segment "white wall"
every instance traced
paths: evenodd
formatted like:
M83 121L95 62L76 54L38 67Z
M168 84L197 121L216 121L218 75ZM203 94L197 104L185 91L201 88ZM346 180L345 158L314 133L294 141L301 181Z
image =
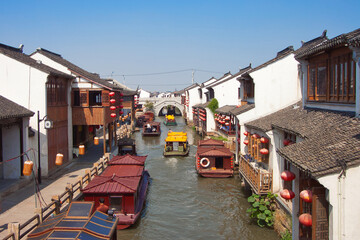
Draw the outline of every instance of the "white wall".
M193 117L192 108L193 106L201 103L201 100L198 92L199 86L195 86L197 87L192 88L189 90L188 91L189 103L189 107L186 107L187 111L188 120L193 121Z
M142 89L141 90L140 88L139 93L140 91L139 98L150 98L150 92L148 92Z
M233 78L228 80L220 84L213 87L215 97L218 101L220 107L227 105L238 105L239 101L238 96L238 88L240 87L240 83L235 77Z
M360 197L360 193L358 190L358 182L360 174L360 167L354 167L346 169L346 176L345 176L339 180L339 174L335 174L319 178L318 180L323 186L329 190L329 198L328 200L332 208L330 223L329 229L332 229L332 236L330 236L330 239L357 239L360 235L359 221L360 205L358 204ZM339 238L342 236L344 238Z
M40 111L40 118L44 117L46 114L46 83L48 74L31 67L6 56L0 54L0 94L10 100L36 113L30 120L30 126L37 131L37 111ZM47 148L46 128L45 130L42 123L40 129L42 135L41 144L41 164L43 172L43 175L47 175ZM31 148L38 149L36 136L29 139L29 147Z

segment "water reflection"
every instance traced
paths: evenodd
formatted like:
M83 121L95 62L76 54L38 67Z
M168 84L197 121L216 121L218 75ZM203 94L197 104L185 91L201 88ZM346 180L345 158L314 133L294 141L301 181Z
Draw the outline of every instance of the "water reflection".
M176 117L178 125L169 127L162 125L162 135L156 139L148 137L142 137L141 132L137 132L134 136L137 146L138 155L148 155L146 166L151 176L151 180L146 205L139 223L130 229L118 231L118 239L247 239L251 240L262 239L280 239L274 231L251 224L245 210L249 207L247 199L240 186L239 176L223 179L215 179L198 177L195 170L194 161L196 150L195 144L200 138L192 129L187 127L181 117ZM170 128L174 131L187 131L188 139L191 146L189 157L174 157L166 158L162 155L165 142L166 134ZM163 118L157 117L156 121L162 122Z

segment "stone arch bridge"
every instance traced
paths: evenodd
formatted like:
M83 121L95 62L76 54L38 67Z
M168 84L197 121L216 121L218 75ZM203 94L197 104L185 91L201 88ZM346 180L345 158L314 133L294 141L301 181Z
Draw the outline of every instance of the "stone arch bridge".
M144 104L147 102L152 102L154 106L154 112L156 116L159 116L160 115L163 108L169 106L173 106L179 109L181 114L182 114L184 110L184 106L185 105L181 104L181 97L165 97L163 98L140 98L139 101L140 104Z

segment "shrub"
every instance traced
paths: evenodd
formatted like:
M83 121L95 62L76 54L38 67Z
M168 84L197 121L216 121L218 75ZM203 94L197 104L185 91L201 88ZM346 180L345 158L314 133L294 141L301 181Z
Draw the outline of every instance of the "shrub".
M272 227L274 223L274 216L273 214L275 210L276 206L275 198L278 196L275 194L269 193L267 195L261 196L260 196L256 194L251 195L248 199L248 202L251 203L251 207L247 209L247 213L250 213L251 218L256 220L257 222L258 226L262 227L266 226L268 227Z
M219 105L218 106L218 102L216 98L213 98L210 102L207 107L210 109L213 114L215 114L216 109L218 109Z

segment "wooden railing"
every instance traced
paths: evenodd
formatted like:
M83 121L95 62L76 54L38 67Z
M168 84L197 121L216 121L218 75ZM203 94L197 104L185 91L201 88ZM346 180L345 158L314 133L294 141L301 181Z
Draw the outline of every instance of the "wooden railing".
M240 174L244 177L247 182L251 187L254 193L259 194L265 194L269 192L272 192L272 183L273 179L272 170L271 172L257 168L254 166L247 160L242 156L241 156L239 160L239 170Z
M108 165L109 161L109 156L107 156L94 163L92 168L85 171L85 175L79 177L79 180L74 184L68 184L65 188L65 190L62 194L53 196L50 204L49 204L43 208L36 209L36 214L31 218L22 224L16 223L8 223L8 228L9 234L2 239L5 240L10 239L14 240L18 240L23 238L40 224L46 219L51 216L58 214L73 200L77 200L81 195L81 189L87 185L94 176L102 173Z

